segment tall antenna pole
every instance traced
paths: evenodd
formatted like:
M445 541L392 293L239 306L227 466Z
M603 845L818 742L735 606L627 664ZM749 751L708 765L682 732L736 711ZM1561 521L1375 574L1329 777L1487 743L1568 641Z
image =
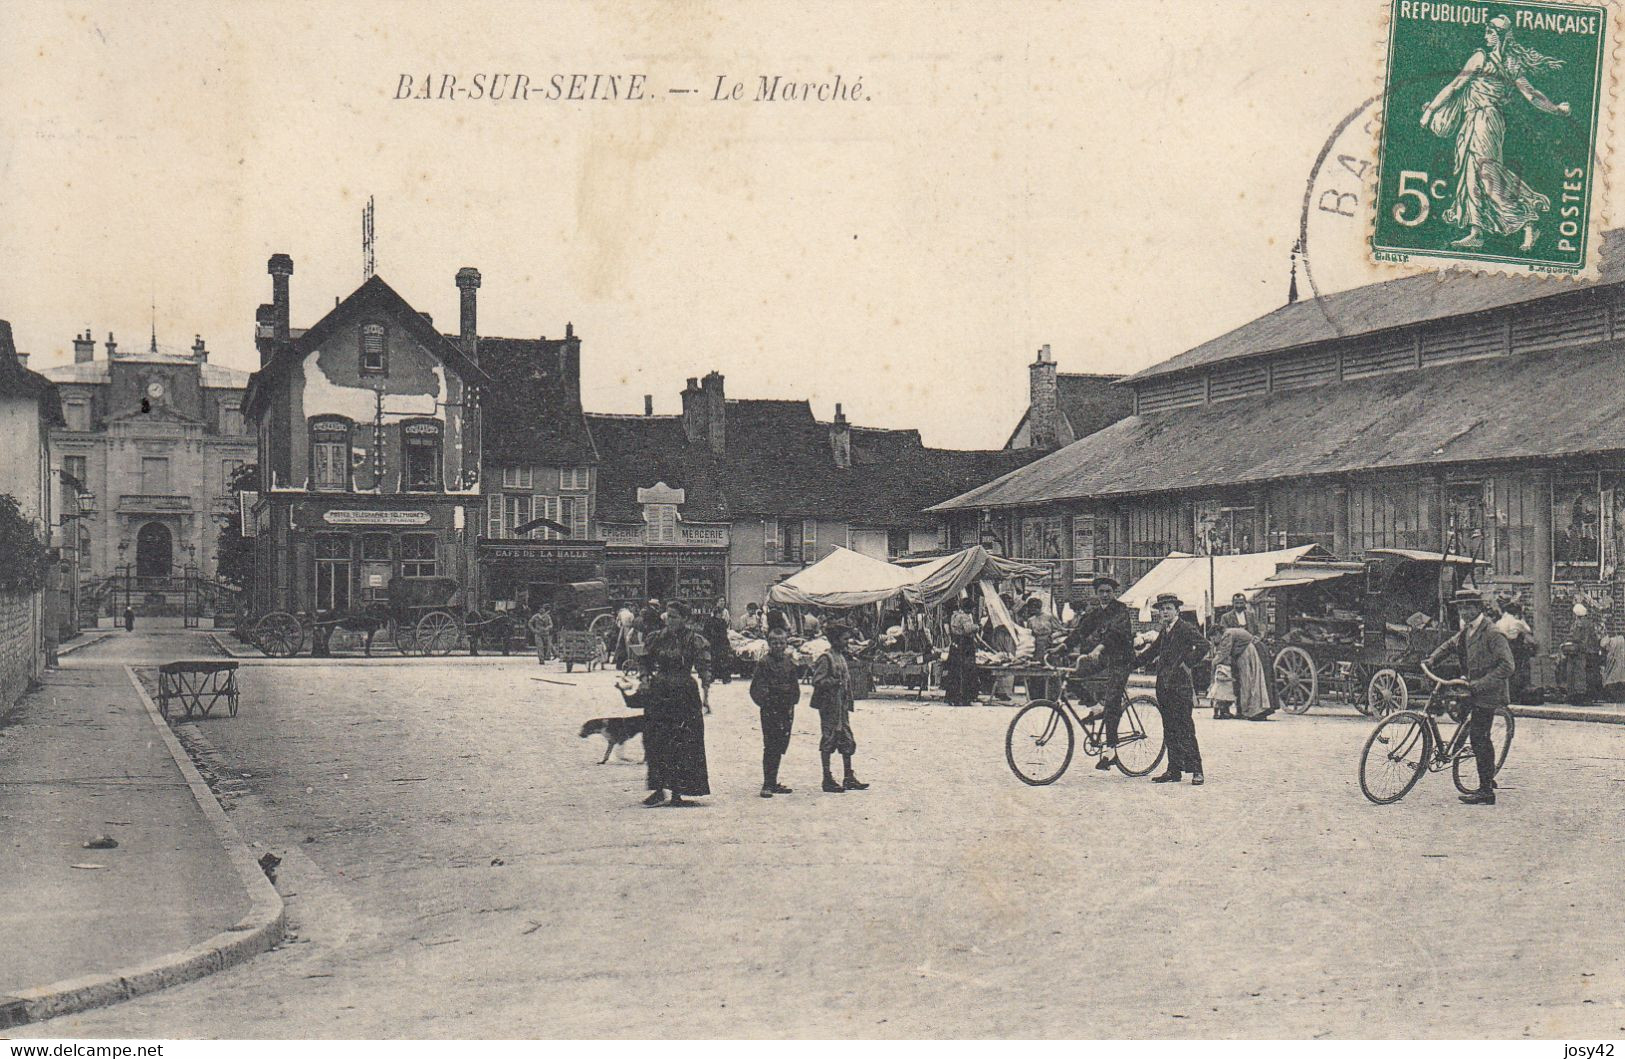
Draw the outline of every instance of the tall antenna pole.
M375 273L376 268L375 259L374 198L370 196L363 210L362 228L364 267L364 279L370 279Z

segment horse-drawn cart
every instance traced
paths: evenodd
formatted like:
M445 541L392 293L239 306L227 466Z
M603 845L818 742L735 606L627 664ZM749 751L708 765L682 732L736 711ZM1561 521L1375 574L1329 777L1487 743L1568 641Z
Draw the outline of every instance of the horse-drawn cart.
M486 626L500 624L505 631L509 624L506 617L487 616L475 611L466 616L458 600L462 588L453 577L397 578L390 582L385 597L350 611L319 611L314 615L277 611L263 615L249 627L249 639L266 654L273 657L292 657L310 640L314 653L326 654L334 629L365 635L364 653L370 656L380 634L403 654L446 655L463 643L466 635L480 636Z
M1450 632L1442 605L1470 574L1476 561L1466 556L1397 548L1370 549L1363 563L1306 559L1281 566L1275 574L1255 586L1262 594L1262 640L1273 653L1273 672L1284 710L1301 714L1324 698L1335 697L1353 705L1363 713L1379 716L1406 708L1412 695L1425 693L1427 685L1419 665Z

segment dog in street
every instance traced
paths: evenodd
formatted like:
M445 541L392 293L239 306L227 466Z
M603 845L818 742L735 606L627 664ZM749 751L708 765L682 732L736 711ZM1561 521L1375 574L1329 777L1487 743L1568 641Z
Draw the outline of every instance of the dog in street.
M599 718L584 722L578 737L585 739L595 735L603 735L607 741L604 756L597 764L606 763L612 753L631 739L642 734L644 727L644 716L639 716Z

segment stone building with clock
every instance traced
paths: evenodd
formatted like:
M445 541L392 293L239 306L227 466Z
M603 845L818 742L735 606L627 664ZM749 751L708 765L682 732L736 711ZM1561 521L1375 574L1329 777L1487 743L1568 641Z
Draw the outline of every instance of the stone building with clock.
M243 410L247 374L210 361L210 352L200 336L188 350L161 349L154 336L143 348L121 348L110 332L98 358L97 344L88 330L73 339L73 362L42 369L60 395L63 423L51 431L54 465L95 498L86 513L62 529L75 535L82 583L128 573L153 580L190 574L209 579L216 574L217 514L234 502L229 483L237 468L256 460L255 438L245 430Z

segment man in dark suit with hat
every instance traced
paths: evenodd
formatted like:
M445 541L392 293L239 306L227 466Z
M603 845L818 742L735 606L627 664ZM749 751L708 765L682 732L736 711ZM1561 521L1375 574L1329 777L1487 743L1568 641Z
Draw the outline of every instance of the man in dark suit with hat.
M1207 656L1209 645L1197 628L1181 617L1182 601L1173 593L1162 593L1154 601L1154 610L1163 627L1156 640L1137 657L1137 665L1155 663L1157 703L1162 716L1168 755L1167 771L1153 778L1154 783L1178 782L1189 771L1192 785L1202 785L1205 780L1192 714L1195 694L1191 668Z
M1110 770L1115 762L1119 723L1123 710L1126 685L1134 663L1133 620L1131 609L1116 598L1121 590L1120 582L1109 574L1100 574L1092 580L1097 606L1081 620L1071 639L1080 649L1079 669L1083 670L1092 667L1102 675L1103 688L1100 701L1091 708L1091 715L1104 714L1106 747L1095 767L1100 771Z
M1456 661L1461 669L1461 677L1445 683L1468 688L1471 696L1468 732L1479 778L1478 791L1459 797L1464 804L1495 805L1496 753L1492 736L1492 725L1497 707L1508 705L1509 698L1508 682L1515 668L1510 646L1504 634L1489 620L1484 603L1478 592L1466 588L1456 591L1453 599L1463 627L1438 647L1427 660L1430 668L1448 660Z

